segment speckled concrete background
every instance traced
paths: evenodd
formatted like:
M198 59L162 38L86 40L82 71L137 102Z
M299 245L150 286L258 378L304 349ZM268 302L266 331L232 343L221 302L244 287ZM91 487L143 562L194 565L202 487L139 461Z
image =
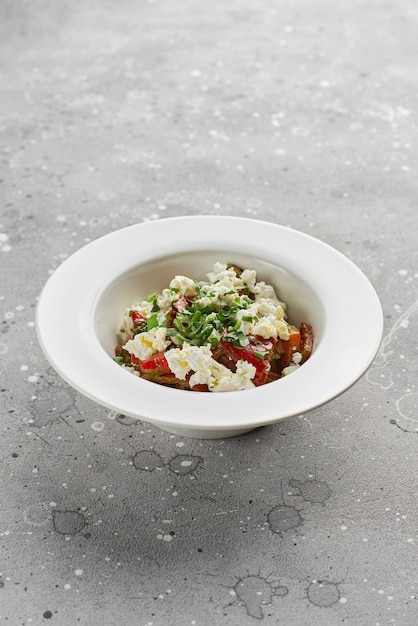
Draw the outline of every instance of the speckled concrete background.
M1 392L0 621L5 624L184 626L238 625L411 626L417 625L418 561L418 410L417 181L418 7L407 0L353 0L342 4L326 0L248 0L102 1L3 0L0 7L1 257ZM37 344L33 320L37 296L52 270L83 244L127 224L182 214L246 215L291 226L320 238L350 257L372 281L382 301L386 327L381 349L367 376L340 398L310 414L233 439L214 441L187 440L102 409L74 392L50 369ZM361 320L353 320L353 332L361 335Z

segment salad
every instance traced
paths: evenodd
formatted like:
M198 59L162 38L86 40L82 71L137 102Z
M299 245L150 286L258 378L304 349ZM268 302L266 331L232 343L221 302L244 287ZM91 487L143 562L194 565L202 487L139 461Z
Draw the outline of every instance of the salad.
M217 392L248 389L270 383L297 370L311 355L313 344L313 332L310 324L302 323L299 329L287 321L286 304L279 300L273 287L262 281L258 282L255 270L217 262L204 282L177 274L167 287L128 309L124 314L120 328L119 344L115 349L115 361L136 375L153 382L185 390Z

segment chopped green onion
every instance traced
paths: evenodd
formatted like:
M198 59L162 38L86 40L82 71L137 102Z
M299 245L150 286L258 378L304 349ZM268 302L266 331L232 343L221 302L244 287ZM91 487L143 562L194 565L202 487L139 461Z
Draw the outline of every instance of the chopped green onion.
M200 286L199 281L196 279L193 280L196 292L199 297L204 296L205 294L202 290Z

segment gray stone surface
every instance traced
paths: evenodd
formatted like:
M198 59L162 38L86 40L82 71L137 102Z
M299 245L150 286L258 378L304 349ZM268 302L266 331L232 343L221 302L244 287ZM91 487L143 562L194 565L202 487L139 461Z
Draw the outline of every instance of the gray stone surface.
M1 392L0 621L5 624L182 626L251 625L322 626L412 626L417 624L418 466L418 350L417 167L418 7L407 0L298 1L144 0L102 1L3 0L0 7L1 257ZM34 326L35 300L52 270L80 246L118 227L168 216L205 213L249 216L291 226L324 240L351 258L374 283L385 313L384 341L370 371L343 396L312 413L235 438L217 441L188 440L107 411L74 392L49 367L38 346ZM361 318L344 330L361 342Z

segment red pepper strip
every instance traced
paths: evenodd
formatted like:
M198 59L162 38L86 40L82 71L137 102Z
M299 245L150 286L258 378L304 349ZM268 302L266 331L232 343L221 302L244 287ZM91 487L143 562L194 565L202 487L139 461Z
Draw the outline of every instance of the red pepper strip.
M146 316L145 316L141 313L139 311L133 310L130 312L131 320L132 318L134 328L135 328L142 325L145 320L146 322Z
M301 323L300 329L300 333L301 337L299 350L302 355L301 363L304 363L310 356L312 352L313 348L313 332L312 328L309 324L305 323Z
M158 353L147 359L141 360L137 359L135 356L131 355L131 361L133 365L139 365L141 373L154 372L160 374L170 374L172 373L168 365L165 355L166 354L162 352Z
M187 380L180 380L172 372L169 367L164 353L160 352L147 359L140 360L133 356L131 356L131 361L133 365L136 365L140 372L141 377L145 379L159 384L172 386L183 389L189 389L189 385Z
M209 390L208 386L205 384L198 384L191 387L192 392L193 391L200 392L208 392Z
M301 339L301 333L295 326L289 325L289 330L290 336L288 340L279 339L278 353L281 353L281 355L277 368L280 372L285 368L289 366L291 362L294 352L298 351L300 347Z
M256 371L253 381L257 387L266 383L271 367L270 361L272 357L275 342L271 339L265 339L258 336L257 343L252 343L242 348L238 348L231 342L221 339L218 345L218 347L229 360L234 367L239 360L247 361L255 367ZM221 362L225 363L224 358Z

